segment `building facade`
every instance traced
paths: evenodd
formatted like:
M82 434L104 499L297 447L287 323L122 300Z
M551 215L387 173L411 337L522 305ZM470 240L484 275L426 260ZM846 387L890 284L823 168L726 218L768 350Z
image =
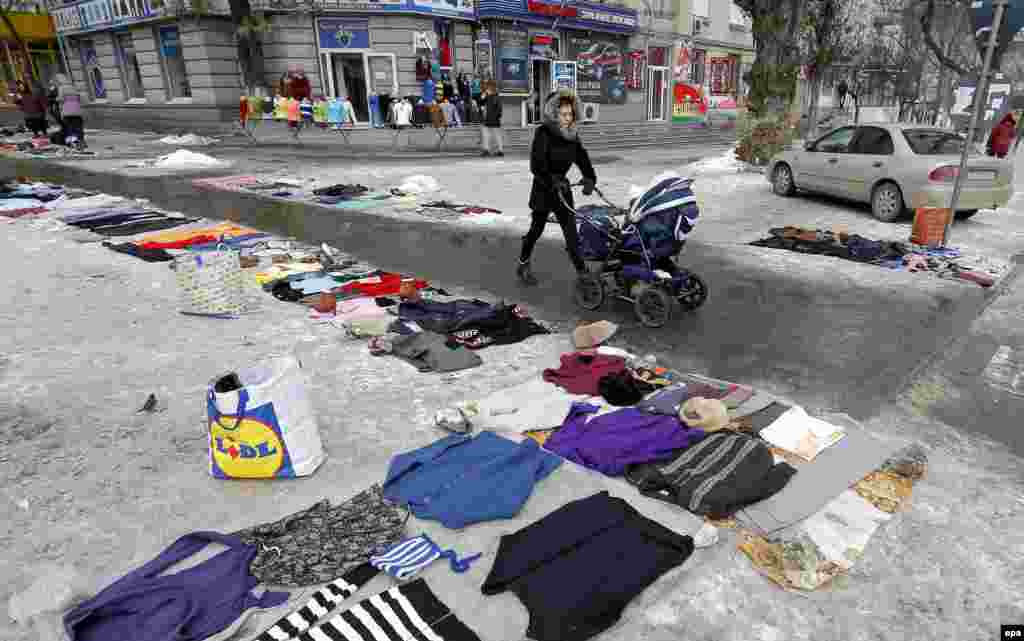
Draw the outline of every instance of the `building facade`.
M638 30L637 10L626 6L588 1L562 2L558 0L478 0L480 26L474 49L477 76L494 78L502 97L504 112L521 124L536 122L540 119L540 103L545 95L557 88L573 89L578 93L584 109L582 120L593 122L624 122L644 119L645 103L641 93L642 57L630 47L630 37Z
M350 97L360 123L368 122L373 97L421 97L425 79L437 72L450 81L462 76L496 81L504 106L504 126L524 126L539 119L539 98L558 86L576 90L585 106L583 120L596 122L687 121L692 111L704 118L735 114L743 70L753 56L749 26L730 3L719 0L470 0L308 0L309 6L297 7L298 0L251 0L252 9L265 15L272 28L261 38L266 87L271 94L285 73L301 67L312 83L314 95ZM161 0L83 0L66 4L50 0L56 29L64 41L71 77L88 101L87 110L95 126L144 127L148 129L201 129L205 125L219 125L237 118L238 98L245 90L238 62L235 33L225 0L208 0L201 16L190 15L188 5L170 5Z

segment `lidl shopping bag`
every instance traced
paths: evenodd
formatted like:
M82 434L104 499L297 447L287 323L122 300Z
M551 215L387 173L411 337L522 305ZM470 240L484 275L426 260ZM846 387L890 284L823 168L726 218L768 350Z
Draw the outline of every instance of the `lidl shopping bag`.
M180 311L185 314L219 316L233 316L254 310L254 301L247 287L246 275L241 268L239 254L233 251L213 251L209 252L193 253L177 257L173 263L178 285Z
M323 462L325 458L316 417L306 390L306 379L298 360L292 356L273 359L210 381L207 399L209 439L210 473L217 479L252 479L293 478L311 475ZM227 380L235 383L225 386Z

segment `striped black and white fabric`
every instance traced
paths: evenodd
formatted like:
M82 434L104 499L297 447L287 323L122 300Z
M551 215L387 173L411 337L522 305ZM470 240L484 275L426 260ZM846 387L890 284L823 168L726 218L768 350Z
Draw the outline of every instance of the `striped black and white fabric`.
M380 572L371 565L366 563L352 569L343 576L327 584L312 595L304 606L281 619L258 637L256 641L287 641L295 638L310 628L332 611L342 602L349 598L366 583Z
M435 595L423 579L418 579L367 598L318 625L306 626L300 634L290 635L280 623L260 637L258 641L385 641L480 641L480 637L453 614ZM297 612L281 621L292 621ZM305 622L306 618L301 616L293 622ZM299 627L294 625L289 630Z
M453 572L462 573L469 569L470 564L482 555L478 554L460 561L453 550L444 551L426 535L420 535L400 542L370 558L369 563L378 569L399 580L406 580L412 578L424 568L439 558L445 558L449 559Z
M677 175L670 175L654 184L636 200L629 214L629 220L634 223L638 222L645 216L670 209L682 208L686 205L696 204L697 200L691 188L694 180Z

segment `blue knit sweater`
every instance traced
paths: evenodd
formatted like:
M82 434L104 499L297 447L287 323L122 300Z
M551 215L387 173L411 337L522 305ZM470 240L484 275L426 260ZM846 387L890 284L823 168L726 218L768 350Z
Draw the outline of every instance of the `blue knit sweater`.
M423 448L395 456L391 462L383 488L385 498L408 507L418 518L436 520L452 530L481 522L514 517L528 499L536 482L546 477L562 463L561 459L540 449L536 442L529 440L516 443L490 432L484 432L477 436L451 435Z

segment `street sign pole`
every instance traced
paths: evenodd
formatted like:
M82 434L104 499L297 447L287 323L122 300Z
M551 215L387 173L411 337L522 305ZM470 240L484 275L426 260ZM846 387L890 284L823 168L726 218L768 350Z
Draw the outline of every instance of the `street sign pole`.
M995 13L988 44L984 59L983 69L976 91L973 110L971 116L967 139L962 149L959 170L955 180L954 188L950 202L950 215L945 227L943 238L943 247L947 246L951 227L955 216L967 165L968 155L974 144L974 137L979 121L979 117L987 105L987 94L989 83L989 75L1000 29L1009 0L994 0L993 4Z

